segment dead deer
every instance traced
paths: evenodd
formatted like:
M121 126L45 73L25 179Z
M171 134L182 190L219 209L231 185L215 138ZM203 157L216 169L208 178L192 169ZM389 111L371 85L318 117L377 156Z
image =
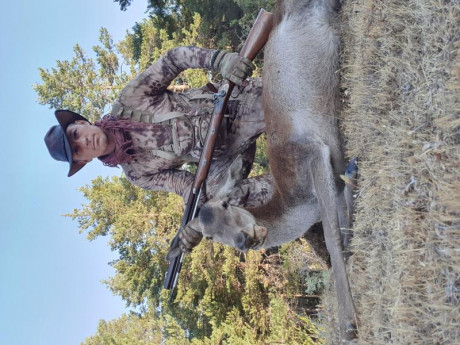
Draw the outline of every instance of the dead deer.
M300 237L316 222L322 221L326 245L330 256L338 300L340 333L344 342L352 341L355 336L355 313L346 270L340 226L350 228L352 203L350 187L345 187L339 176L346 169L337 121L339 96L338 81L338 56L339 40L333 26L339 1L327 0L284 0L278 1L275 13L275 25L265 49L265 56L263 76L263 100L267 131L267 145L271 171L275 184L272 199L266 204L257 208L243 209L228 204L235 183L240 179L241 159L237 159L231 166L228 177L215 197L202 206L198 218L189 223L190 227L202 232L204 236L242 250L268 248L282 244ZM302 87L289 87L294 81Z

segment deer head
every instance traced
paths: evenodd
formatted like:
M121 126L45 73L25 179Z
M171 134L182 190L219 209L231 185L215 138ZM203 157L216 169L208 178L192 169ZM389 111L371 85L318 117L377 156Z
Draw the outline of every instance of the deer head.
M225 180L221 184L218 194L201 208L198 218L198 227L202 232L205 237L217 242L225 244L246 252L250 249L257 249L262 246L267 234L266 228L257 224L255 217L249 212L242 208L230 205L228 201L232 199L232 194L238 193L237 183L242 179L243 164L242 157L239 155L231 165Z

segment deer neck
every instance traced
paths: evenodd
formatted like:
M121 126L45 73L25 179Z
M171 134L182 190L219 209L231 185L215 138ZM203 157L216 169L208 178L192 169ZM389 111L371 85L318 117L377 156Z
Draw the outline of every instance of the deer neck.
M312 225L320 221L320 212L316 199L311 199L307 202L292 206L288 206L282 200L281 196L275 191L271 200L266 204L255 208L247 209L255 218L256 224L264 227L268 230L266 239L262 248L270 248L297 239L307 232Z

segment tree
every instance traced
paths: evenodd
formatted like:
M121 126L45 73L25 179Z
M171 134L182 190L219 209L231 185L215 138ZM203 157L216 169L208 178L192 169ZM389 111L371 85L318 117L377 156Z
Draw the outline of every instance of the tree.
M180 198L171 194L141 190L122 177L104 178L99 177L81 189L88 203L67 216L78 221L80 229L91 240L101 236L108 236L110 248L118 253L118 258L111 263L115 270L115 275L104 281L114 294L120 295L128 305L141 310L141 316L151 315L154 310L161 308L161 318L169 318L169 323L187 331L188 338L206 341L224 336L242 340L249 339L248 343L262 343L274 335L275 327L289 327L285 325L274 326L272 319L280 313L288 313L293 328L288 333L293 337L309 337L305 330L311 328L310 321L294 310L295 302L292 297L305 289L304 280L289 267L283 269L282 262L290 259L281 257L275 261L262 252L251 252L243 256L234 249L205 240L186 258L179 282L177 298L171 304L168 291L161 290L167 265L164 258L172 237L178 229L183 210L183 204ZM161 336L170 340L183 336L175 331ZM235 334L229 334L231 326L230 321L242 325ZM296 256L302 255L299 248L306 247L299 245L295 252ZM275 299L277 308L272 307ZM287 254L291 251L281 250ZM286 319L281 315L278 319ZM303 261L297 257L297 262Z
M67 215L79 222L80 232L86 232L89 240L93 240L99 236L110 236L109 244L112 251L119 252L119 258L111 263L117 273L115 278L111 278L105 282L114 293L120 295L129 305L138 306L143 306L149 298L156 306L160 303L159 297L167 265L165 258L169 242L179 225L183 210L183 206L180 198L172 194L147 191L136 187L123 177L114 177L110 179L98 177L91 184L80 188L83 194L89 203Z
M126 10L131 4L133 0L114 0L114 2L118 2L120 4L120 8L122 11L126 11Z
M95 59L89 57L77 43L74 48L74 56L71 60L57 61L56 66L50 69L39 68L42 83L32 85L38 96L38 102L53 109L70 109L81 114L93 122L99 120L101 116L109 112L113 103L122 89L138 72L143 70L173 47L180 45L198 45L200 33L198 29L202 20L199 15L195 14L193 20L188 28L181 29L180 34L170 38L165 30L160 30L156 28L152 19L146 19L135 25L133 32L128 32L123 40L114 44L106 28L101 28L99 38L100 45L94 46ZM207 82L207 76L205 70L186 70L179 77L193 87L200 87Z
M96 64L77 43L74 47L74 57L69 61L57 61L57 66L50 70L39 68L40 76L44 83L32 86L38 95L38 102L44 105L46 104L55 109L71 109L93 120L97 119L108 110L107 106L113 103L118 93L126 82L128 76L119 69L120 64L111 38L106 29L101 27L99 40L101 44L93 47L96 57Z
M99 345L103 344L120 345L136 345L159 344L182 345L188 343L185 332L174 320L167 316L164 316L160 313L149 312L145 315L140 315L133 313L123 315L119 318L108 322L104 320L100 320L97 329L96 334L87 338L81 345Z
M192 23L194 14L198 13L203 20L199 30L202 37L201 43L206 46L212 48L230 49L236 51L241 43L247 35L260 8L264 8L269 11L272 10L275 0L259 0L255 1L249 0L147 0L147 8L157 29L164 29L171 38L175 32L179 32L181 28L189 26ZM120 9L125 10L131 4L131 0L114 0L120 4Z

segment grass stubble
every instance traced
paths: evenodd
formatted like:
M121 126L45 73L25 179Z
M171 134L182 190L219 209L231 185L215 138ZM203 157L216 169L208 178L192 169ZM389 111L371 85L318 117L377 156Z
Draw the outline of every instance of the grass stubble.
M349 0L344 2L341 17L342 54L341 83L343 98L341 125L346 141L346 153L348 157L359 156L359 174L352 247L354 254L348 262L350 282L358 317L359 344L460 344L460 338L460 152L459 117L460 64L458 55L460 1ZM329 344L338 343L337 326L334 290L331 285L324 299L325 338Z

